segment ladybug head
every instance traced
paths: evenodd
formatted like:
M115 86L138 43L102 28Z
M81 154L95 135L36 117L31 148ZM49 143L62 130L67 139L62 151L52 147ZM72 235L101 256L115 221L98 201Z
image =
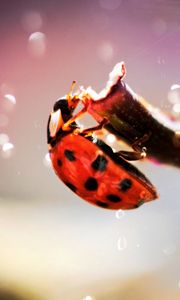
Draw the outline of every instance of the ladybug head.
M68 95L63 98L58 99L55 103L53 109L52 113L51 113L49 118L47 131L48 139L48 143L51 143L51 141L56 139L56 137L60 135L63 132L62 127L68 120L72 118L73 114L74 111L76 107L80 100L79 101L78 95L72 95L71 92ZM73 86L75 82L73 82L72 88Z

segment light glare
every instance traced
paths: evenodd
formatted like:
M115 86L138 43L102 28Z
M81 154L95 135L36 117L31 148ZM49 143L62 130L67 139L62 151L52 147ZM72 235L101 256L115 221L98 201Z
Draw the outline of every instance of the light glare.
M15 105L16 103L16 99L14 95L10 94L6 94L5 93L4 98L10 102Z
M0 136L0 145L3 146L4 144L9 142L9 138L7 134L3 133L1 133Z
M4 143L2 147L2 149L5 153L6 152L13 149L14 147L14 145L12 143L8 142L6 143Z

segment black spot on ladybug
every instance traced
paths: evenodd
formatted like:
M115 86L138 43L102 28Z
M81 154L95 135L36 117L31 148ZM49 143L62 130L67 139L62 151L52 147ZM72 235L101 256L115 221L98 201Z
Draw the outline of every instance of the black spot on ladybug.
M108 204L104 202L98 201L96 201L96 205L97 205L103 208L108 208Z
M65 150L64 153L66 157L69 161L75 161L76 159L74 155L74 152L70 150Z
M57 163L59 167L62 166L62 162L59 158L57 161Z
M97 180L95 178L91 177L89 177L85 183L84 185L86 189L90 191L94 191L97 190L98 186Z
M100 155L98 155L96 159L93 161L92 165L91 165L93 169L100 171L105 171L108 161L107 160L105 157L106 156Z
M73 184L69 182L65 182L66 185L74 192L76 192L77 189L76 188Z
M116 195L112 194L109 194L107 197L107 199L114 203L118 203L118 202L122 201L122 199Z
M128 178L125 179L124 179L120 182L119 186L120 190L124 192L130 189L132 185L132 181Z

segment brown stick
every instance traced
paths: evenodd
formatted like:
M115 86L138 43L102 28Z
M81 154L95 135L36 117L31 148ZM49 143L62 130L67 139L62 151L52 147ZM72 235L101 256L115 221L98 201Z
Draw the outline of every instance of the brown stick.
M100 116L106 117L110 122L104 127L122 139L128 144L132 146L139 139L143 140L143 136L148 135L148 139L139 145L147 148L147 158L154 159L160 162L178 167L180 167L180 128L176 130L177 125L179 124L178 121L172 121L161 112L158 111L150 105L148 103L144 104L144 101L131 90L123 81L119 80L116 84L112 86L111 90L105 98L92 102L92 106L94 113L102 114ZM170 123L173 125L174 129L170 127Z

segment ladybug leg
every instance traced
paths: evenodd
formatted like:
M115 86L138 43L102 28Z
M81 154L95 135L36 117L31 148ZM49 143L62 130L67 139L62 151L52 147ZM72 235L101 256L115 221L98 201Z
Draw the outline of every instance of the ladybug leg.
M149 140L149 138L151 135L151 133L147 133L149 134L144 134L142 137L137 139L131 146L136 152L141 152L143 148L142 149L142 144Z
M138 160L142 159L146 157L146 149L144 146L141 151L121 151L114 153L117 155L125 159L130 161L134 160Z
M101 123L96 126L92 127L86 129L81 132L83 135L92 135L93 132L99 130L101 130L108 122L109 121L105 118L100 122Z
M72 130L71 125L72 123L76 121L76 120L84 115L87 111L86 107L85 107L80 111L76 114L76 115L71 118L65 123L63 124L62 129L64 131L69 131L71 128Z
M146 157L146 153L147 151L146 147L142 147L142 144L148 140L151 134L151 133L147 134L144 134L144 136L140 138L139 138L130 146L132 147L134 151L120 151L116 153L118 155L125 159L130 161L133 160L138 160L142 159Z

